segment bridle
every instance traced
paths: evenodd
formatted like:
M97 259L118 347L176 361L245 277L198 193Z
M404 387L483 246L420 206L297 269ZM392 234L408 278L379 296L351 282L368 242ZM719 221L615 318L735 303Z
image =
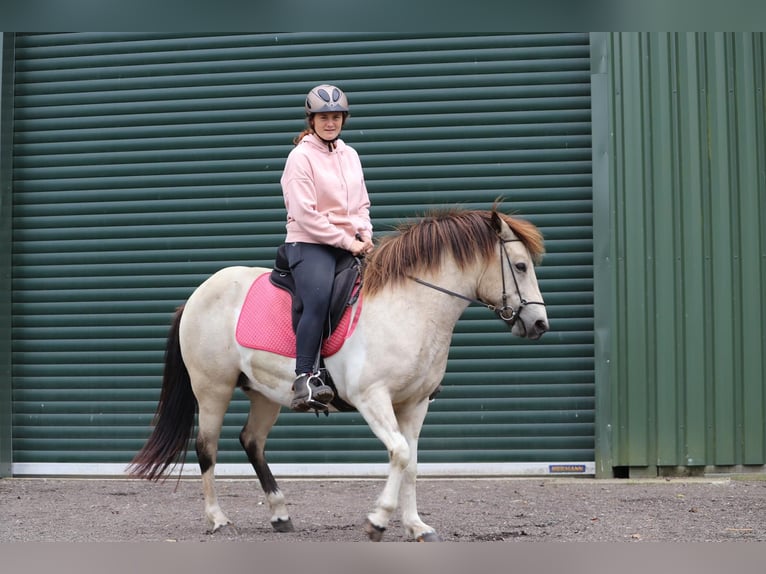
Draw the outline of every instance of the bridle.
M499 238L501 245L501 257L500 262L502 282L502 294L501 298L502 304L500 307L474 298L469 297L431 283L416 277L409 276L410 279L420 284L443 293L450 295L487 308L492 311L511 328L516 324L524 308L530 305L540 305L545 306L545 303L541 301L528 301L521 294L518 280L509 256L504 246L507 243L521 241L519 238L507 239ZM509 267L515 288L520 302L519 306L516 310L508 304L508 296L506 284L505 269L502 258L504 255Z

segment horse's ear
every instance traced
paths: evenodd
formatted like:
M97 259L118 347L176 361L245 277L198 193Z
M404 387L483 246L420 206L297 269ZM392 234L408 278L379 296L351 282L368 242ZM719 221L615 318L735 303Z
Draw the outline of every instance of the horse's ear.
M501 235L503 231L503 222L500 216L497 211L493 209L491 213L491 223L493 228L498 235Z

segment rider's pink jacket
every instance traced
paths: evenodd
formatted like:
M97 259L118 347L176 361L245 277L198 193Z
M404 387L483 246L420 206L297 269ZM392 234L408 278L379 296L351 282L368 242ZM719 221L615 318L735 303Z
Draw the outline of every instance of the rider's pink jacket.
M370 203L360 160L356 151L341 140L336 140L336 148L330 152L327 144L311 133L304 137L291 152L287 158L281 182L287 214L286 243L299 242L327 244L349 250L357 232L364 238L372 238L372 228L369 211Z

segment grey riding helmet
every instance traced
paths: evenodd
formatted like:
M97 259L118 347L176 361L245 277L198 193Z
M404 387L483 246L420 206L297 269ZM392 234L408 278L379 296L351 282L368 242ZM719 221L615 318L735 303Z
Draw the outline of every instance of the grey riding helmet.
M307 117L315 113L332 112L341 112L348 115L349 110L348 101L344 92L335 86L327 84L323 84L315 87L308 93L305 103L305 111Z

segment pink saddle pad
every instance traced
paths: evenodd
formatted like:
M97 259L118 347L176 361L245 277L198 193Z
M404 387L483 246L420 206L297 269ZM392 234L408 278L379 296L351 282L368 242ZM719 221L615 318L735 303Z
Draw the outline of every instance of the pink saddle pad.
M288 292L273 285L269 279L270 273L264 273L253 282L245 299L236 328L236 340L241 346L272 352L283 356L296 357L295 347L296 341L292 326L291 309L292 300ZM345 341L355 330L361 312L362 302L361 296L355 305L347 308L335 330L323 344L321 353L323 357L331 356L339 351Z

